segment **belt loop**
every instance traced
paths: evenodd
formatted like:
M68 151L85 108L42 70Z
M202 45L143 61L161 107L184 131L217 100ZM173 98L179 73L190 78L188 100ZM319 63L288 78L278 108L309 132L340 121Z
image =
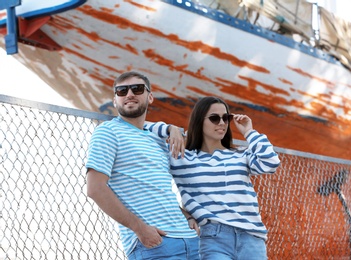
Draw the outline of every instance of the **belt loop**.
M216 223L217 225L217 233L220 233L222 229L222 223L218 223L220 222Z

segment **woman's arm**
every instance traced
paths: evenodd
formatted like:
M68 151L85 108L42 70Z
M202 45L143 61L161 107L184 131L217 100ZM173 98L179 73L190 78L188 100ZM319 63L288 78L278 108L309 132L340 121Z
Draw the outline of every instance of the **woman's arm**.
M233 118L234 123L237 128L242 135L248 140L249 146L247 152L251 174L274 173L280 164L280 160L277 153L274 150L273 146L268 139L266 135L260 134L253 129L252 121L247 115L235 114Z
M143 128L151 132L152 132L161 138L167 138L167 141L173 158L177 159L180 152L182 159L184 156L185 147L184 140L184 131L183 129L173 125L169 125L163 122L157 122L155 123L146 121Z
M195 218L192 217L187 211L180 207L181 210L186 219L187 219L188 223L190 229L192 229L196 231L199 236L200 234L200 230L196 221Z

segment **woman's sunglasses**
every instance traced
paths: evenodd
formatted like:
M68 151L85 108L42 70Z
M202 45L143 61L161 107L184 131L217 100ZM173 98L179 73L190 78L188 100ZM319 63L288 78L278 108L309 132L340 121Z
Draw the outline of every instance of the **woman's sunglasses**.
M144 84L131 84L133 85L129 85L115 86L115 94L117 94L117 96L126 96L130 88L134 95L140 95L144 93L144 91L145 87L147 91L150 92L149 88Z
M222 119L225 124L227 124L233 119L233 115L231 114L223 114L222 118L220 115L216 114L212 114L209 116L204 118L208 118L213 124L217 125L219 124L221 119Z

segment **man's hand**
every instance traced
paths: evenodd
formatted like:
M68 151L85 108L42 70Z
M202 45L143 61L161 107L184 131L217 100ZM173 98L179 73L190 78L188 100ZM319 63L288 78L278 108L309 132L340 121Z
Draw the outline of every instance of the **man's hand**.
M180 128L177 127L173 125L171 125L170 128L170 133L168 141L170 149L170 150L172 153L172 157L176 159L178 158L179 153L181 153L181 156L183 159L184 155L185 147L183 134Z
M166 234L167 233L155 227L144 224L142 224L142 226L136 231L135 232L138 237L140 241L145 247L150 248L155 247L162 243L162 236L165 236Z

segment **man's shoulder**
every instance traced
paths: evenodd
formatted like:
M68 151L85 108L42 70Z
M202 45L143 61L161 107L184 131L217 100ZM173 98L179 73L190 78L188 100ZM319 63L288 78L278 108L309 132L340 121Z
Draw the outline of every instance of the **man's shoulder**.
M100 129L106 128L109 129L119 128L123 126L123 123L118 120L118 118L113 118L113 119L106 121L105 121L101 123L95 128Z

